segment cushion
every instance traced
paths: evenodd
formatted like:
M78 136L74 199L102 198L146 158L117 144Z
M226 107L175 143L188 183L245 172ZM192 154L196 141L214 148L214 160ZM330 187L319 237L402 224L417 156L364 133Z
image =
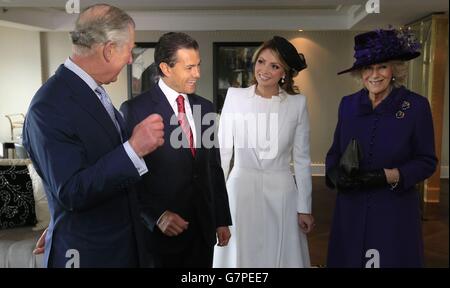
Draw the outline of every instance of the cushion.
M0 165L0 229L12 228L14 227L27 226L36 224L35 204L31 179L28 173L28 169L26 165Z
M33 231L31 227L21 227L17 228L7 229L0 230L0 270L3 268L25 268L44 267L43 254L35 255L32 252L35 247L37 241L41 235L42 231Z
M33 230L37 231L38 230L42 230L48 227L50 220L50 215L49 211L47 197L43 185L42 180L35 170L33 165L31 163L27 165L30 177L31 177L33 191L35 203L35 208L37 223Z
M32 238L15 242L10 245L5 263L5 267L10 268L39 268L43 267L43 254L35 255L32 252L34 249L38 238Z

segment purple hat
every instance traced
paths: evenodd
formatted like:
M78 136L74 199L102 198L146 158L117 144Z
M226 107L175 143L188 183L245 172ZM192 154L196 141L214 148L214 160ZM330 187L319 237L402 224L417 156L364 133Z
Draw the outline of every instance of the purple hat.
M352 71L369 65L386 62L390 60L398 60L407 61L420 56L420 46L414 39L412 34L407 31L398 31L394 29L386 30L379 29L379 30L372 31L356 35L354 39L355 43L354 50L355 50L354 57L356 60L351 68L345 70L338 73L338 75Z

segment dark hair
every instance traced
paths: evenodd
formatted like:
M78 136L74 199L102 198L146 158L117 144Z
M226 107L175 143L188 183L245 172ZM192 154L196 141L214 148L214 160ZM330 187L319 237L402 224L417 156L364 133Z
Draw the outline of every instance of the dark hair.
M256 62L261 52L267 49L272 51L277 57L280 61L281 65L282 65L285 72L285 76L284 83L282 83L280 78L279 84L281 88L291 95L295 95L300 93L298 87L294 85L294 81L293 78L298 75L298 72L290 68L278 51L274 42L272 39L265 42L258 48L254 54L252 59L253 65L253 72L254 72ZM257 84L256 77L255 73L253 73L252 83L253 84Z
M191 49L198 50L199 46L196 40L184 33L180 32L170 32L161 36L158 41L155 48L154 59L158 72L161 77L165 76L159 67L160 63L167 63L171 68L175 65L177 61L176 56L178 50L183 49Z

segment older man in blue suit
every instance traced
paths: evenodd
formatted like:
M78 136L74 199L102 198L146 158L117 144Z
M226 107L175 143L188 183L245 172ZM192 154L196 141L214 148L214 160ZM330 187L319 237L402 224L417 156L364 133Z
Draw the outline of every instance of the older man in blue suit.
M136 213L137 201L134 192L127 187L136 182L147 172L147 167L142 158L163 144L163 124L160 115L150 115L141 121L129 136L121 115L112 105L108 95L102 85L114 82L122 68L132 61L131 51L134 45L134 22L131 17L121 10L110 5L100 4L89 7L80 14L71 37L73 45L73 54L38 91L31 102L24 128L24 144L39 174L43 179L52 218L45 238L45 263L47 267L139 267L140 225Z

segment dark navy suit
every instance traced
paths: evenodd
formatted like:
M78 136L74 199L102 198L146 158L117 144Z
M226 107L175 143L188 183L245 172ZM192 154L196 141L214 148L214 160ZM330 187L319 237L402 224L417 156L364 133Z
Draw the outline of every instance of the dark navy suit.
M143 180L138 183L138 193L142 219L148 229L146 239L150 254L171 255L175 257L184 251L192 249L192 245L201 243L204 248L211 252L211 260L214 245L216 241L216 227L232 225L224 177L217 148L207 148L203 144L197 148L195 158L191 153L189 148L174 148L170 143L170 136L175 129L179 128L178 124L170 125L170 119L175 113L157 83L148 91L124 103L121 107L128 129L132 130L134 126L151 114L156 113L162 116L164 124L165 144L144 158L147 165L151 168L151 172L143 176ZM189 228L178 236L172 237L165 236L155 224L165 210L177 213L189 223ZM193 112L194 106L201 107L202 118L206 113L214 112L212 103L194 94L187 95ZM197 134L197 145L202 142L200 138L207 131L214 128L213 123L201 123L194 117ZM202 266L202 263L195 263L195 256L194 259L186 259L194 266Z
M140 232L136 205L136 194L128 186L140 179L137 170L123 148L119 133L97 96L81 78L61 64L56 72L38 91L31 102L24 128L24 144L38 173L42 177L48 199L51 219L46 238L45 263L47 267L64 267L69 259L65 253L70 249L76 249L79 253L81 267L133 267L139 265L138 241ZM121 127L123 139L128 139L123 120L116 109L116 117Z

